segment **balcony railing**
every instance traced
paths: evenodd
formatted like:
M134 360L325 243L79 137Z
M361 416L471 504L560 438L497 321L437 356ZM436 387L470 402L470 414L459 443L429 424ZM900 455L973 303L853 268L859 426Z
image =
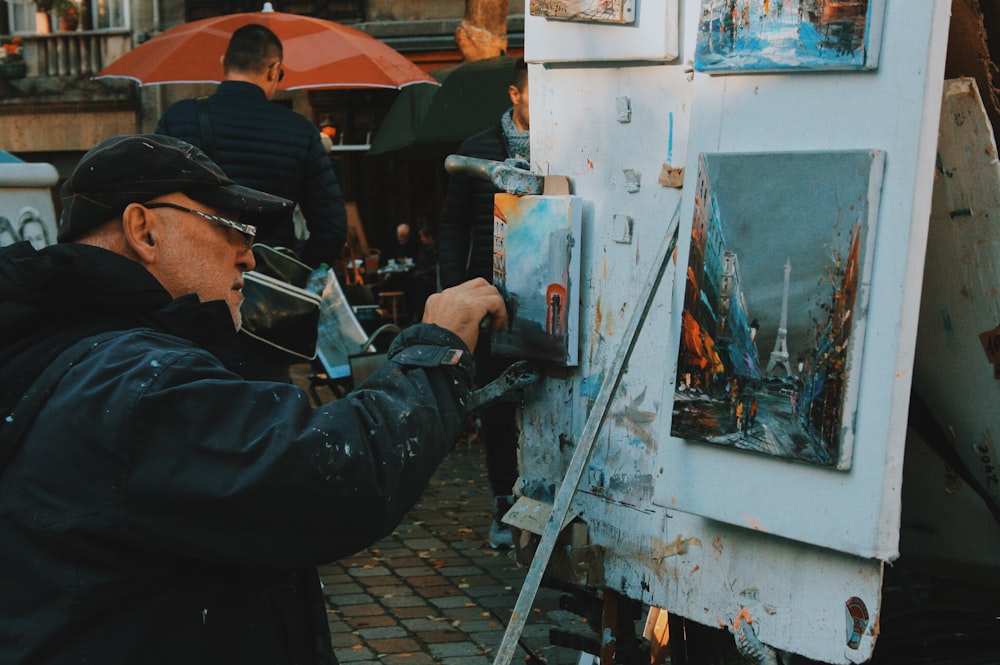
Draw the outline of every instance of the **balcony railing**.
M69 77L93 75L131 49L131 33L127 30L101 30L99 31L79 31L21 36L28 77Z

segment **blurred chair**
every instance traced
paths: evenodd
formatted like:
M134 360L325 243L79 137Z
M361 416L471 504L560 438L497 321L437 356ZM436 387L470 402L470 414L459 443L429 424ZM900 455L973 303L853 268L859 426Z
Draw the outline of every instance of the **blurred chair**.
M383 291L378 294L380 302L387 311L394 324L399 325L401 318L405 319L406 315L406 308L405 295L404 291Z

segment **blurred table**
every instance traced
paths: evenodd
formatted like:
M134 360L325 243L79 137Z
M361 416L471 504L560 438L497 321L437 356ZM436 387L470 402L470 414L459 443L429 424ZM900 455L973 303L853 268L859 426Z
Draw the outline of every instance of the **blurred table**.
M377 272L383 279L387 279L393 275L401 275L406 274L414 270L415 265L412 261L404 264L399 264L391 262L385 266L378 268Z

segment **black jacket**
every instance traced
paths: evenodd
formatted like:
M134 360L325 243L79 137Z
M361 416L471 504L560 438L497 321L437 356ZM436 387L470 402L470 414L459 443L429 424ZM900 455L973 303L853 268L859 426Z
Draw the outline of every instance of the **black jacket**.
M414 325L394 340L389 360L359 391L315 409L304 392L291 384L246 381L228 367L239 363L214 355L236 346L230 315L223 302L200 303L194 295L173 300L140 265L106 251L82 245L56 245L37 252L26 242L0 250L0 350L22 349L0 356L0 441L7 430L13 389L41 369L29 361L74 330L119 329L124 332L98 345L72 367L51 394L0 475L0 663L322 663L333 659L314 567L362 549L391 531L415 502L461 430L471 379L470 355L452 333L431 325ZM458 365L446 364L454 348L463 350Z
M237 183L286 198L298 203L306 220L310 236L302 255L303 260L314 267L323 261L333 266L340 255L346 236L346 213L341 190L321 141L318 129L305 117L267 99L260 86L240 81L224 81L208 99L215 150L206 150L211 158ZM159 119L156 133L172 136L206 149L199 127L196 99L184 99L170 106ZM257 242L296 249L293 219L290 213L286 220L258 229Z
M475 277L482 277L492 283L493 271L493 226L494 194L500 191L490 182L459 173L454 173L449 176L445 202L440 217L438 261L442 288L448 288ZM465 156L501 161L510 157L506 139L499 122L496 126L467 139L459 148L458 153Z

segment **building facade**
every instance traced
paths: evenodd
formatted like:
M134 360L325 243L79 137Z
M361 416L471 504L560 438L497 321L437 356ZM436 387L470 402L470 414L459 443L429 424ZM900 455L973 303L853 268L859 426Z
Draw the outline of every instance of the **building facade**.
M161 111L178 99L209 94L215 85L163 85L142 87L128 80L90 78L135 46L168 29L190 21L229 13L261 11L262 0L0 0L0 39L6 44L0 60L0 148L31 162L54 163L61 177L67 176L83 152L110 135L153 131ZM442 168L400 166L389 173L371 174L371 160L364 159L366 149L398 90L314 90L277 93L275 101L293 108L319 125L326 123L337 127L338 136L333 157L347 200L358 202L363 217L379 226L371 231L377 244L383 226L392 229L397 222L435 215L444 180ZM379 38L428 71L463 60L454 36L466 11L465 0L349 0L273 1L276 11L308 15L349 25ZM511 55L523 52L523 4L517 0L509 1L508 40ZM384 188L408 193L406 200L387 201ZM433 174L433 179L410 182L410 173Z

